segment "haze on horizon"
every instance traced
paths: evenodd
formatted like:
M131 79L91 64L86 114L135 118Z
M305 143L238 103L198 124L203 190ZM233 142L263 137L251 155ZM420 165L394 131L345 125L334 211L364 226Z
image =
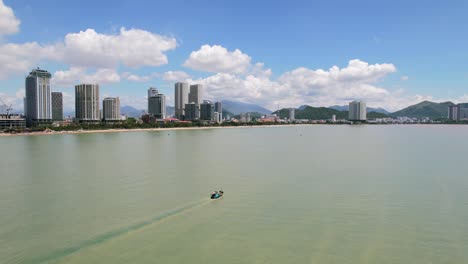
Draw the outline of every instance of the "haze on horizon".
M304 104L316 106L344 105L351 100L366 100L371 107L380 107L393 111L424 100L439 101L468 102L467 81L468 36L466 11L468 6L466 1L437 2L407 1L378 2L360 1L337 1L325 3L314 1L290 1L286 4L257 1L239 1L228 3L202 1L194 4L178 1L151 3L144 1L116 1L112 6L95 1L68 2L15 0L0 0L0 97L16 109L23 109L24 77L37 66L53 73L53 90L63 92L65 109L73 107L73 85L83 82L100 83L103 96L120 96L123 105L145 108L146 102L146 88L156 86L166 95L169 105L173 105L173 85L177 80L205 85L207 99L225 99L257 104L273 110L278 104L282 107L297 107Z

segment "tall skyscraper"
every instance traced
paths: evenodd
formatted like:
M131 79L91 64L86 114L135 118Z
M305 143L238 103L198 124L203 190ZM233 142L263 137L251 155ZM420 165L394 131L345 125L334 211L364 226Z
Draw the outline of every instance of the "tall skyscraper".
M215 101L215 112L218 112L219 114L219 118L222 122L223 118L222 111L222 103L221 101L217 101L216 103Z
M121 119L120 114L120 101L119 97L108 97L103 100L103 113L102 111L103 116L102 118L106 121L118 121Z
M192 121L199 120L200 118L200 105L195 103L190 103L185 105L185 120Z
M188 101L188 91L189 87L188 83L181 83L179 82L175 84L175 91L174 95L175 103L175 114L177 118L182 119L184 118L184 108L186 103L187 105Z
M80 122L95 122L100 120L99 97L99 84L81 84L75 86L75 110L76 120Z
M53 92L51 93L52 103L52 117L53 121L63 121L63 96L61 92Z
M209 121L213 121L214 119L214 105L212 102L208 101L204 101L200 106L200 120Z
M159 93L158 89L153 87L150 87L148 90L148 98L158 95Z
M193 84L195 85L190 85L189 101L187 102L192 103L201 104L202 102L202 92L203 86L200 84Z
M367 117L366 103L362 101L354 101L349 103L349 120L354 121L366 121Z
M293 108L289 108L289 114L288 119L292 121L295 120L295 109Z
M448 107L448 119L456 121L460 119L460 107L457 105L453 105Z
M162 93L161 95L156 88L149 88L148 93L148 113L153 116L157 119L164 119L166 116L166 104L165 97Z
M51 75L48 71L37 68L31 71L30 74L26 77L25 84L25 93L26 97L25 104L25 112L27 124L29 126L34 126L43 123L50 123L52 120L52 111L51 92L50 83Z

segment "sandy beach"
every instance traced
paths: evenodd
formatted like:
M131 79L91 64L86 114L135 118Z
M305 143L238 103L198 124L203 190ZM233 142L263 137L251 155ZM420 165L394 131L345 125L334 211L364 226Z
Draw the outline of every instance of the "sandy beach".
M64 131L51 131L47 132L43 131L41 132L19 133L15 134L5 133L0 133L0 137L5 136L5 137L16 136L34 136L57 135L79 134L102 133L130 132L137 132L160 131L190 130L211 129L221 129L244 128L259 128L274 127L297 126L309 126L314 124L288 124L284 125L273 125L251 126L237 126L203 127L186 127L164 128L146 128L124 129L113 129L91 130Z

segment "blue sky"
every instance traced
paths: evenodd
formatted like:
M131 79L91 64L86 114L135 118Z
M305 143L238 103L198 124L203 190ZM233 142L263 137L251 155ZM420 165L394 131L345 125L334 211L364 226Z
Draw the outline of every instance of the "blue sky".
M0 14L7 19L0 19L0 97L21 107L20 99L25 77L31 68L39 66L62 78L54 80L53 90L64 91L68 96L65 104L72 108L73 84L84 81L101 83L101 96L120 96L123 103L144 108L146 91L149 86L156 86L167 95L172 105L173 83L178 80L204 84L206 99L230 99L261 104L271 109L280 106L343 104L352 99L364 99L372 106L379 106L394 110L425 99L437 101L468 101L468 34L467 1L341 1L231 1L227 3L220 1L112 1L52 1L0 0ZM109 63L101 63L101 58L86 49L96 45L110 55L129 54ZM132 51L132 45L141 41L147 43ZM120 36L132 30L137 30L128 39ZM75 34L72 42L65 42L66 35ZM79 34L91 28L95 34ZM36 43L37 47L25 46L29 43ZM148 41L147 34L157 37ZM11 23L11 18L20 24ZM10 55L3 58L1 53Z

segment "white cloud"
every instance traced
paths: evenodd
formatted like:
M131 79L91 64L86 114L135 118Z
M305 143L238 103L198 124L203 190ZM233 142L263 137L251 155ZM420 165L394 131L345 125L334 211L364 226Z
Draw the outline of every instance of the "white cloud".
M121 28L119 34L115 35L109 35L97 33L94 29L89 29L75 33L71 33L66 35L63 43L56 44L56 48L60 55L60 60L74 66L105 68L116 67L122 64L129 67L135 68L143 66L158 66L169 63L165 52L176 48L177 44L175 39L139 29L132 29L128 30Z
M186 73L183 71L168 71L163 74L163 79L166 81L173 81L175 82L180 81L184 81L190 78L190 75Z
M91 29L77 33L73 33L66 35L64 42L60 42L52 45L42 45L35 42L20 44L15 44L11 43L0 45L0 79L5 79L10 76L16 74L26 74L31 68L44 61L55 61L67 64L72 67L87 68L116 68L121 65L131 67L154 66L159 66L168 62L165 52L176 48L177 44L175 39L155 34L147 31L136 29L127 30L123 27L117 35L110 35L100 34Z
M18 32L19 30L20 21L14 14L13 10L9 7L4 4L3 0L0 0L0 36L3 35L13 34Z
M406 81L409 80L409 77L407 76L403 76L400 78L402 81Z
M204 45L198 50L192 52L187 60L185 61L184 66L188 67L195 70L217 73L232 73L241 74L246 72L250 66L251 57L243 53L238 49L234 50L232 52L221 46L217 45L209 46L211 45Z
M302 104L309 104L317 106L327 106L335 104L343 104L355 99L362 99L371 102L382 102L382 99L392 94L387 90L377 86L376 83L389 74L396 71L396 67L392 64L372 64L359 60L351 60L346 67L340 69L337 65L327 70L318 69L314 70L302 67L285 73L275 80L271 78L271 70L264 70L262 64L256 64L256 67L251 67L249 72L242 76L228 73L218 73L209 77L192 81L202 83L207 90L206 94L210 96L210 99L224 98L259 104L271 109L275 109L279 106L284 107L296 107Z
M138 82L147 82L151 80L160 76L160 74L158 73L154 73L144 76L140 76L129 72L125 72L121 74L121 77L129 81Z
M120 77L116 70L112 69L98 69L93 73L89 73L86 68L78 67L73 67L66 71L57 71L53 74L52 83L53 86L64 87L72 87L77 84L82 83L93 83L104 84L115 83L120 82Z

